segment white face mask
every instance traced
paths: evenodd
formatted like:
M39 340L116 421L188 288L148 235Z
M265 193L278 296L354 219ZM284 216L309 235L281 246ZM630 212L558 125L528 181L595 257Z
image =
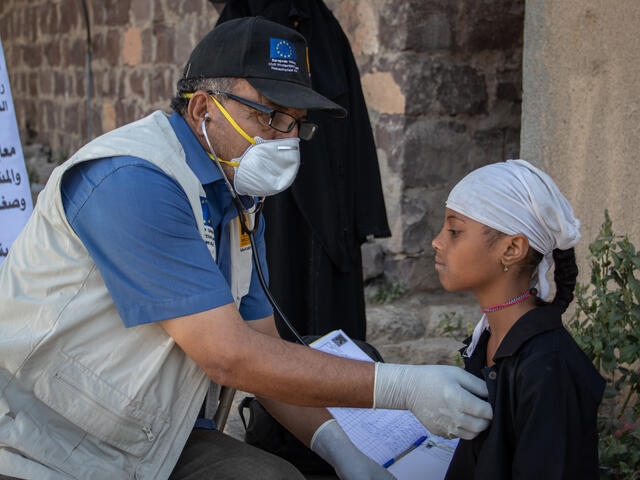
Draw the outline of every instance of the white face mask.
M274 195L287 189L293 182L297 174L300 165L299 138L295 137L269 140L264 140L259 137L255 137L256 143L248 148L239 159L233 159L238 162L239 166L235 167L234 188L238 194L259 197Z

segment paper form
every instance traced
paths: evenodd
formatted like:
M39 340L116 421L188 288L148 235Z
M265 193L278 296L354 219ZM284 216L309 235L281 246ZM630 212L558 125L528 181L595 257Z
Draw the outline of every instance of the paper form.
M388 469L398 480L403 480L422 479L427 478L431 480L443 480L445 476L452 457L455 446L452 448L440 443L434 444L429 438L425 442L390 466Z
M375 461L382 465L404 452L420 437L426 436L428 440L388 468L399 480L407 480L428 478L435 480L443 479L457 443L457 439L450 440L431 434L410 411L401 410L344 408L332 407L328 409L335 418L356 447ZM362 361L373 361L341 330L336 330L314 342L311 347L324 352L339 356ZM428 442L431 448L425 447Z

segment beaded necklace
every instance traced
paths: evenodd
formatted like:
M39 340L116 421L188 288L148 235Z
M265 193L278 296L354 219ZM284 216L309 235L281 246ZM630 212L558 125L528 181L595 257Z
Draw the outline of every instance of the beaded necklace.
M480 308L484 314L489 313L497 311L516 304L522 302L532 295L538 293L532 288L526 290L519 296L505 303L495 305L484 308Z

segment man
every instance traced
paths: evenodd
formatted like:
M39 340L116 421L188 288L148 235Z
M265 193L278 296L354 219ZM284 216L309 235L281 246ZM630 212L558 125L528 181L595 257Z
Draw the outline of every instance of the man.
M272 313L251 264L251 245L234 206L240 201L252 229L254 197L280 192L292 182L298 166L298 136L309 139L315 128L304 119L308 107L344 115L343 109L311 90L304 39L294 31L258 17L227 22L209 33L192 51L172 105L177 111L169 118L160 111L92 141L54 171L29 221L0 270L0 474L23 478L302 478L290 464L211 430L215 405L214 382L255 393L278 420L333 465L341 478L389 478L388 472L358 452L326 410L309 407L341 406L410 409L433 432L470 438L487 427L491 412L488 404L474 395L486 395L485 383L453 367L371 364L334 357L278 339ZM264 265L263 223L258 224L254 243Z

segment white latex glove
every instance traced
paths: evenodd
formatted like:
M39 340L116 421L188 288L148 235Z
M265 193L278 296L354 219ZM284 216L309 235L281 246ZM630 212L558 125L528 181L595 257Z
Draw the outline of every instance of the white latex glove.
M389 471L364 454L353 444L334 418L322 424L313 435L310 445L311 450L315 452L335 469L337 476L342 480L391 480L396 479Z
M407 365L376 363L373 408L408 409L419 419L431 433L446 437L460 437L464 439L471 439L488 427L492 416L491 406L477 396L487 397L488 393L485 382L471 374L457 367L449 366L419 365Z

